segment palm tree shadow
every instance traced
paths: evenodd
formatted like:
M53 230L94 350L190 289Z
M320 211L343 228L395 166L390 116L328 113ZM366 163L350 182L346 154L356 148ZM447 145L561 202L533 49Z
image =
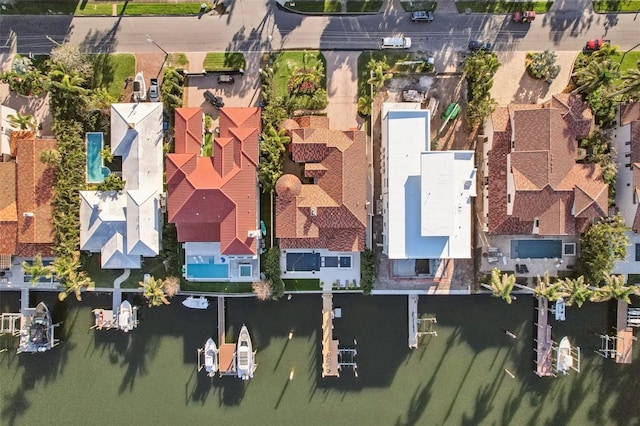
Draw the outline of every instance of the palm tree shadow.
M131 342L121 364L122 367L126 366L125 374L119 387L118 394L123 394L127 389L132 392L137 376L144 375L148 372L147 365L148 360L154 358L159 346L159 341L158 337L147 333L139 333L131 336Z
M2 423L6 425L11 426L18 424L17 419L21 416L30 408L31 404L27 398L23 387L21 386L14 392L4 397L4 406L0 414L0 418L2 419Z
M422 416L431 397L431 390L434 380L433 376L431 380L426 384L422 388L418 387L411 400L407 414L407 419L403 422L399 417L396 422L396 426L407 426L416 425Z

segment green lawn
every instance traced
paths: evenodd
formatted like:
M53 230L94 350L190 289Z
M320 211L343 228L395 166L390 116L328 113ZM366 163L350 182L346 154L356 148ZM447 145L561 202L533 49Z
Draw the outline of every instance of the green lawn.
M316 291L321 290L320 281L319 279L283 279L285 286L286 291Z
M379 12L384 2L376 0L368 1L364 1L349 0L347 3L347 12Z
M596 13L614 12L633 13L637 13L640 9L640 0L628 0L618 1L612 0L614 1L593 1L593 8Z
M76 9L78 1L64 0L57 1L29 1L7 2L3 1L2 4L6 6L6 10L0 9L0 14L40 15L50 14L49 10L55 14L61 14L72 15Z
M421 11L435 11L437 7L437 2L433 1L401 1L400 3L403 9L408 12Z
M201 2L177 3L135 3L118 1L117 14L127 16L156 15L198 15L201 11ZM80 2L75 10L75 16L89 16L112 15L112 3L88 3ZM213 9L209 5L206 10L206 13Z
M285 2L285 7L298 11L303 12L328 13L336 13L341 11L341 5L339 1L335 0L318 1L316 0L304 0L300 1L295 1L293 2L289 1Z
M277 70L274 76L274 81L276 88L276 96L287 96L287 86L290 74L290 69L295 70L304 66L303 59L305 51L284 51L276 55L274 66ZM325 65L326 70L326 61L323 55L318 51L309 50L305 52L308 54L309 62L306 66L309 67L313 67L317 61L322 61ZM326 77L323 82L322 87L326 89Z
M93 64L95 73L95 87L105 87L112 96L117 99L120 95L124 86L124 82L125 78L134 76L135 72L135 56L132 54L97 54L88 56Z
M237 71L240 69L246 69L246 61L243 53L239 52L208 52L203 63L203 69L208 72L231 71Z
M248 293L252 292L252 283L215 282L189 282L183 280L181 283L181 291L201 292L224 293Z
M500 1L460 1L455 3L459 13L465 13L467 9L471 9L471 12L480 13L491 13L502 14L511 13L520 10L530 10L539 13L547 13L553 4L553 2L522 2Z
M113 283L115 279L123 273L123 269L101 269L101 257L99 253L94 253L90 256L83 255L81 258L81 267L94 282L96 287L113 288Z
M637 64L640 59L640 51L631 51L624 56L624 60L620 64L620 71L622 72L626 71L630 69L635 69L639 66ZM621 53L614 56L614 61L619 62L622 58L622 53Z
M179 70L188 69L189 62L187 56L183 53L171 53L167 60L167 65L173 67Z

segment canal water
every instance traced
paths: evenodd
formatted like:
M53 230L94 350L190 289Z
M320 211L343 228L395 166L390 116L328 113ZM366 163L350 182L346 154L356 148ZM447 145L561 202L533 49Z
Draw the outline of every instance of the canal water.
M342 317L334 320L334 336L345 346L357 345L358 378L349 370L343 370L341 378L320 377L321 295L295 295L290 301L260 302L254 299L227 299L227 339L234 339L243 323L247 325L252 337L258 366L254 378L246 383L230 377L211 379L197 372L196 349L217 332L216 302L206 311L188 310L177 297L171 305L155 308L142 307L140 327L129 333L90 330L93 307L110 308L110 296L87 294L82 302L56 302L55 294L31 292L31 307L43 300L50 305L55 321L63 321L58 333L63 342L47 354L15 354L16 338L0 337L0 368L0 425L43 424L98 425L191 423L249 425L438 425L639 424L640 400L636 394L640 380L640 343L635 343L633 365L618 365L597 355L601 333L611 329L614 312L609 304L586 304L582 309L568 308L565 323L552 323L555 342L566 336L582 348L582 372L559 377L538 378L533 371L534 299L519 295L512 305L488 296L420 297L419 311L437 316L436 336L424 336L416 350L407 348L407 297L393 296L335 295L334 306L342 308ZM19 293L0 292L0 312L15 312L19 307ZM133 303L143 302L132 296Z

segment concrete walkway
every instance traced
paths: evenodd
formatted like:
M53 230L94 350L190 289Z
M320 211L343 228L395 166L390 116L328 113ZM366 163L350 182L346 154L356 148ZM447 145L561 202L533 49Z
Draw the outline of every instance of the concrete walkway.
M128 279L130 275L130 269L125 269L123 273L114 280L113 296L112 307L113 312L117 312L122 301L122 293L120 287L121 283Z
M326 60L327 89L328 99L327 113L330 123L330 128L340 130L347 130L351 128L360 128L363 121L358 119L357 110L358 79L357 72L357 62L360 52L338 51L324 51L323 54Z

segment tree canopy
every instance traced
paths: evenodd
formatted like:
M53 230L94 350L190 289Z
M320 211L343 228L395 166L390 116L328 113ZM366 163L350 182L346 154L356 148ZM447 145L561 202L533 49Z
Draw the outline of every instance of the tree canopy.
M603 281L607 275L611 273L616 261L626 259L626 248L629 243L626 232L630 229L625 225L623 218L618 214L614 216L609 218L604 218L600 221L592 225L583 235L580 240L580 253L577 265L578 272L583 275L586 282L590 285L597 285Z

